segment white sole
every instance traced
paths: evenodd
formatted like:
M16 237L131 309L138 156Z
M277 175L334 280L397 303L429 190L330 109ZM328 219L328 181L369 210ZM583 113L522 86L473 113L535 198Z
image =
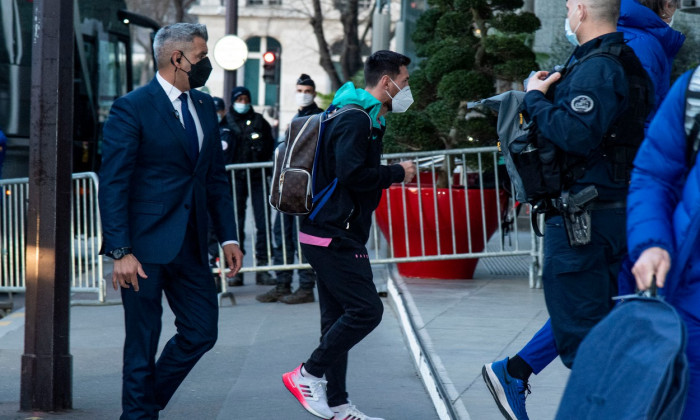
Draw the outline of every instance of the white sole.
M492 364L486 364L482 370L482 374L487 386L498 406L502 414L509 420L517 420L517 418L509 405L503 388L498 378L491 368Z

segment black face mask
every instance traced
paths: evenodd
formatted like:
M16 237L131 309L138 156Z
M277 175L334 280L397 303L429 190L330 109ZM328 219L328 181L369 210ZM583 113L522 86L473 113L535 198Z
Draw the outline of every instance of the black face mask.
M180 51L182 55L188 62L191 66L191 70L187 73L190 85L190 89L195 89L204 86L210 75L212 71L212 67L210 61L208 57L206 57L195 64L192 64L187 58L184 53L185 52Z

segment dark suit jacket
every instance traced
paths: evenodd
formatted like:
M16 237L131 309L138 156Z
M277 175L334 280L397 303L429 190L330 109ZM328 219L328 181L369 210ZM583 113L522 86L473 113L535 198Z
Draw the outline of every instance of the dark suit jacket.
M103 251L107 252L116 248L129 246L140 263L168 264L176 257L182 246L191 210L195 211L196 229L201 259L205 264L207 253L206 246L208 221L207 209L211 215L217 237L226 240L237 240L230 186L223 162L217 120L212 99L209 95L195 90L190 91L204 135L198 160L194 163L188 156L185 130L176 116L171 102L155 77L149 84L115 100L104 127L102 151L103 159L100 174L99 201L103 230Z

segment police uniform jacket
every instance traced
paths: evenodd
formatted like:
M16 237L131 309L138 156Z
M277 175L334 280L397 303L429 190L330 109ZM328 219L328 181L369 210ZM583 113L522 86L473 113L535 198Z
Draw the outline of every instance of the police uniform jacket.
M264 162L271 161L275 145L270 124L265 119L261 114L254 112L252 105L247 113L240 114L232 110L221 120L220 125L224 129L222 133L222 141L228 142L228 147L226 151L226 164L232 164L260 162ZM239 171L242 175L245 172Z
M523 105L527 114L536 123L539 133L568 154L586 158L587 166L583 177L577 180L571 188L573 194L589 185L597 186L599 200L610 201L624 200L627 190L627 184L613 182L611 165L601 157L600 149L605 135L628 105L628 84L623 67L615 58L604 55L593 56L577 65L577 61L598 49L614 44L624 43L623 33L615 32L598 37L576 48L567 64L565 73L560 81L551 87L546 95L536 89L525 94Z
M318 106L315 102L313 102L309 105L304 107L299 108L299 109L297 113L293 118L303 117L305 116L318 114L323 112L324 110Z

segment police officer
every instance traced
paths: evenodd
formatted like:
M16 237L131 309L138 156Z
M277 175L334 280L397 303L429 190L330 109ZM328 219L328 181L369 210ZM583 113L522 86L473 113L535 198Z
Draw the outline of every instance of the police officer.
M279 301L288 304L297 304L315 302L313 289L316 281L316 275L313 269L298 270L299 282L299 288L292 294L291 289L293 270L281 270L276 272L277 283L275 287L265 293L255 296L258 301L266 303ZM273 230L275 240L274 261L276 265L292 264L297 253L297 218L291 215L276 213ZM296 102L299 108L295 118L318 114L324 111L314 100L316 96L315 83L308 74L301 74L296 83ZM301 262L306 263L306 259L302 258Z
M220 126L224 128L222 141L229 143L226 152L226 164L239 164L271 161L274 148L274 141L270 125L260 113L255 112L251 105L251 93L247 88L240 86L234 88L231 93L231 106L225 118L221 120ZM246 207L249 194L252 202L256 230L255 237L255 257L257 266L268 264L268 249L271 249L269 217L270 213L264 191L269 173L268 169L251 169L250 171L240 170L235 171L235 191L238 232L241 249L244 253ZM269 272L256 272L256 284L272 285L277 283ZM243 277L239 274L228 282L230 286L243 286ZM247 173L250 173L250 192L248 188Z
M539 138L552 143L563 152L565 162L576 162L580 172L563 189L572 196L592 185L597 191L597 198L586 207L590 213L590 243L571 245L560 209L546 214L543 281L547 307L551 317L555 340L563 363L571 368L579 344L591 328L611 310L617 290L617 277L621 261L626 253L625 228L625 200L629 178L629 170L634 154L644 135L644 120L653 106L653 85L632 50L624 44L623 33L615 32L621 0L567 0L567 37L576 47L564 71L551 73L540 71L529 79L524 100L525 112L536 125Z
M219 122L219 124L224 117L225 117L226 113L226 109L224 99L223 99L219 97L212 97L215 107L217 115L217 118Z

